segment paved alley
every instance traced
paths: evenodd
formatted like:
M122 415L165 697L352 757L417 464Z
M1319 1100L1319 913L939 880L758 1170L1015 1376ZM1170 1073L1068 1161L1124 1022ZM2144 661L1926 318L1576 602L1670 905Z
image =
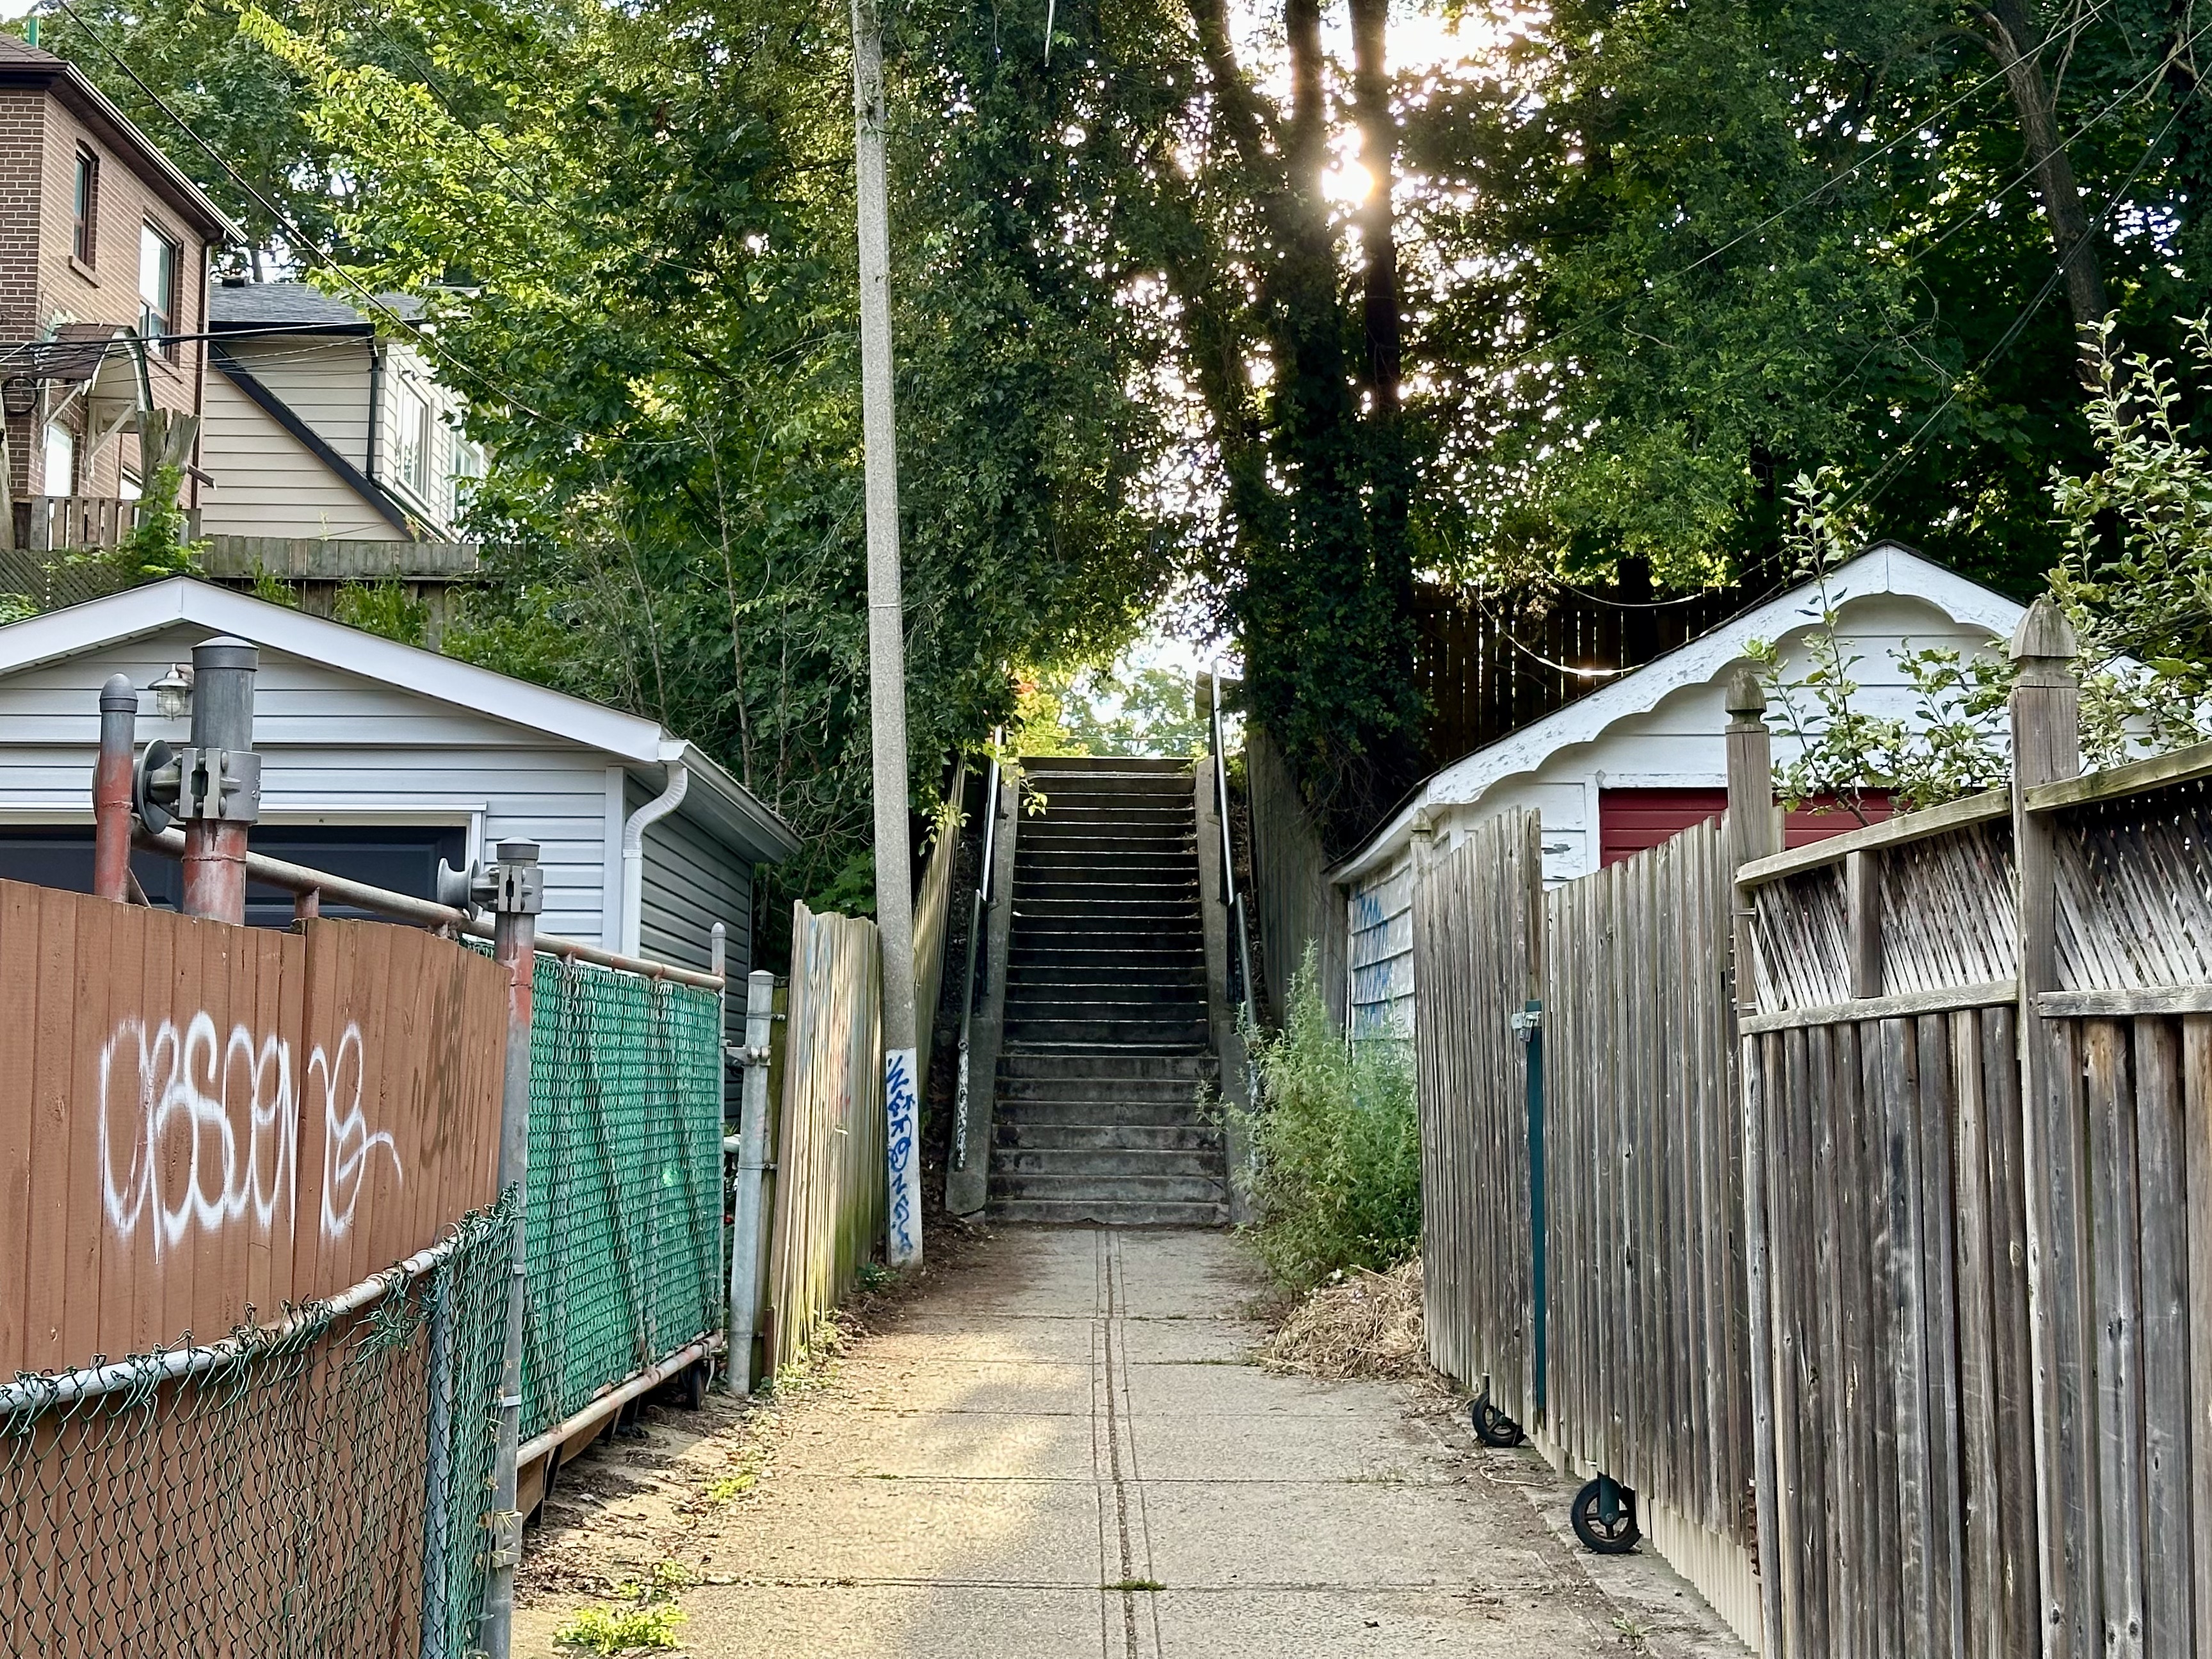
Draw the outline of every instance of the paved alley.
M1654 1607L1629 1613L1591 1583L1580 1553L1553 1536L1518 1486L1550 1478L1528 1454L1479 1454L1445 1423L1412 1413L1395 1385L1321 1382L1269 1374L1246 1358L1258 1332L1235 1314L1258 1286L1242 1247L1221 1232L1012 1230L844 1359L836 1386L793 1406L769 1479L743 1502L720 1510L686 1550L709 1578L684 1594L683 1647L702 1659L867 1655L884 1659L1200 1659L1210 1656L1735 1652L1701 1638L1717 1626L1656 1559L1620 1563Z

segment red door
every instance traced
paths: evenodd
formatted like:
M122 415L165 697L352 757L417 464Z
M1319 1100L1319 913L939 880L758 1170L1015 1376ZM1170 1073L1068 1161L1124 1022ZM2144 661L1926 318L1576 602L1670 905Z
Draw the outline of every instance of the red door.
M1725 811L1726 791L1719 788L1608 788L1601 790L1600 848L1601 866L1608 866L1668 840L1683 830ZM1798 848L1859 827L1860 819L1847 809L1826 802L1813 802L1785 817L1784 847ZM1891 817L1893 809L1887 793L1872 792L1862 798L1861 809L1870 822Z

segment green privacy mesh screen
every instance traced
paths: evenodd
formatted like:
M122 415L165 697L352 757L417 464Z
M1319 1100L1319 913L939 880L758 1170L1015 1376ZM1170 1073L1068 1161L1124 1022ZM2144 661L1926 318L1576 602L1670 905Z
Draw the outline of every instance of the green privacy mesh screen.
M534 976L523 1436L526 1440L579 1411L598 1394L721 1326L721 1018L719 998L703 990L539 954Z
M179 1355L156 1352L88 1374L20 1378L0 1394L0 1639L7 1651L82 1659L120 1654L343 1655L377 1659L458 1659L473 1648L487 1569L486 1498L492 1475L512 1229L508 1207L463 1218L451 1253L413 1279L394 1270L380 1298L343 1317L316 1304L282 1333L242 1330L204 1368L177 1377ZM63 1397L71 1381L98 1391Z

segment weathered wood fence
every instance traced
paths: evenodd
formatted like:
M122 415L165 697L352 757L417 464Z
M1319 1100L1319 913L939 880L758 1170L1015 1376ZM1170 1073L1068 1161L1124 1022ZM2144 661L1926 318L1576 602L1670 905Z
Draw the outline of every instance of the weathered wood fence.
M1528 832L1501 819L1425 869L1414 896L1427 1237L1448 1258L1431 1306L1432 1358L1523 1420L1559 1462L1632 1486L1650 1531L1775 1655L2189 1655L2212 1638L2212 747L2079 778L2063 627L2039 606L2016 639L2015 787L1780 854L1755 684L1731 688L1731 817L1545 896L1540 1109L1516 1111L1528 1086L1508 1046L1518 1004L1480 937L1518 938L1526 878L1498 853Z
M764 1349L770 1373L805 1352L824 1316L850 1292L884 1232L887 1194L880 1012L880 956L874 923L816 913L795 904L775 1190Z

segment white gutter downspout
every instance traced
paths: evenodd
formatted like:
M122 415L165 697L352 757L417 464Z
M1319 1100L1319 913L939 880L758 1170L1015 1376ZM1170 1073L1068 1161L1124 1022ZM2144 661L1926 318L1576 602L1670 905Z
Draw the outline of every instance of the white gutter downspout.
M661 794L641 806L626 819L622 834L621 953L635 957L641 952L642 836L647 828L677 809L686 795L689 780L688 768L680 759L667 762L667 782Z

